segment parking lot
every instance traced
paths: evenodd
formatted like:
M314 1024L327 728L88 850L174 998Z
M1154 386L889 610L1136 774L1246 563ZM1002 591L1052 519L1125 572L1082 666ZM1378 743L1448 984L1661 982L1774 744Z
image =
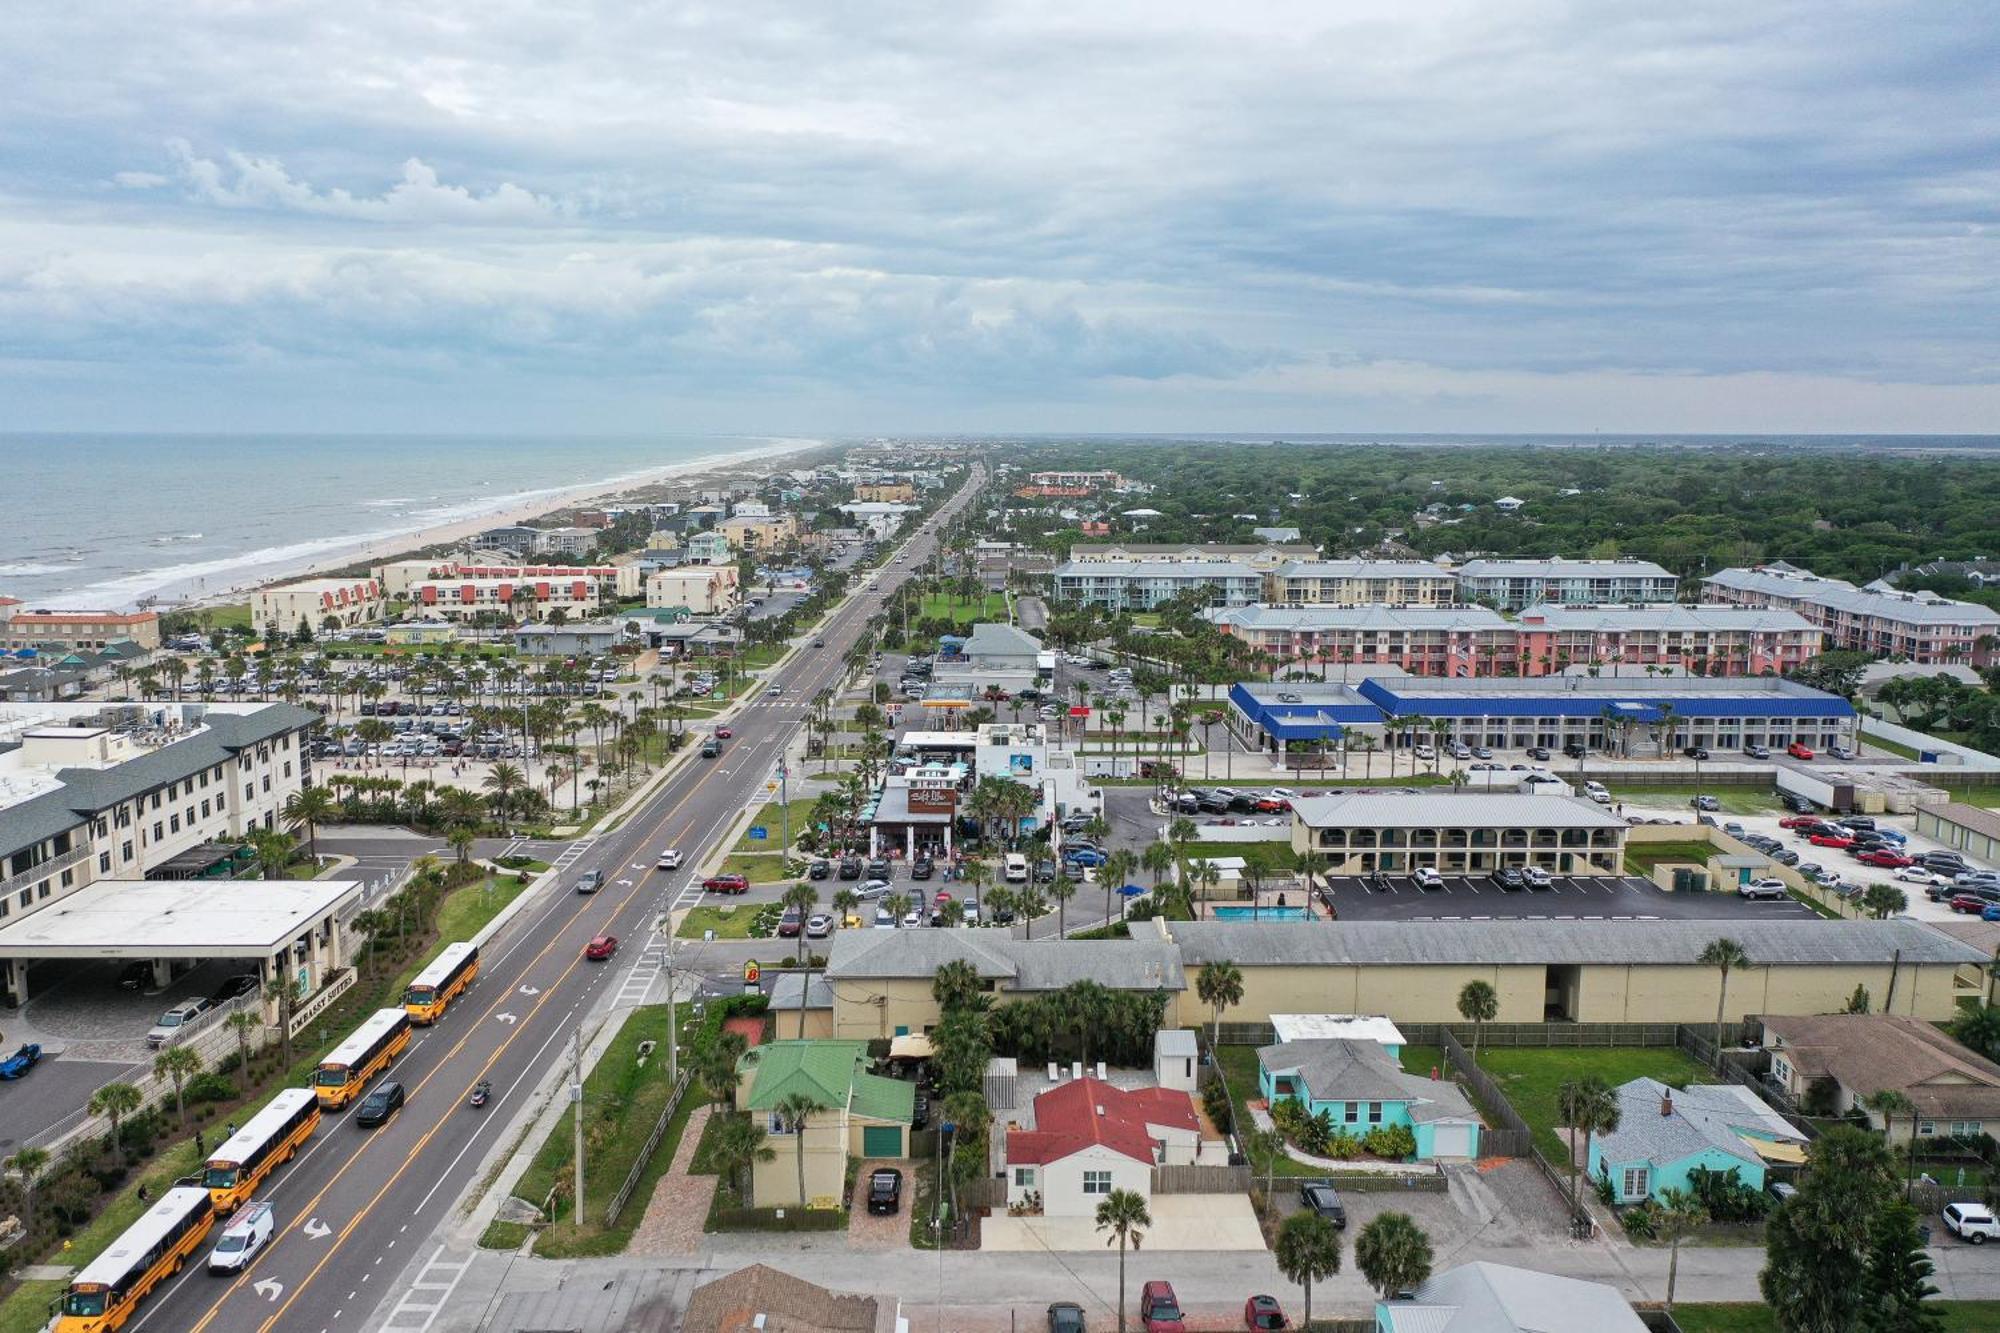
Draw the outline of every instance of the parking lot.
M1797 900L1748 900L1732 892L1671 893L1640 877L1555 877L1548 889L1503 890L1487 876L1445 875L1441 889L1423 890L1407 875L1371 877L1333 877L1321 900L1330 894L1334 911L1341 920L1622 919L1811 919L1815 913Z

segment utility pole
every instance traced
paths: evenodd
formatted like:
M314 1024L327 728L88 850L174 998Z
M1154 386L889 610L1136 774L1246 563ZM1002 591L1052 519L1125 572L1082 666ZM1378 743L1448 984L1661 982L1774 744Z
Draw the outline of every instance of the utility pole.
M780 787L780 798L782 831L781 856L788 857L790 843L788 785L788 762L781 756L778 768L778 776Z
M677 1086L679 1081L678 1056L678 1030L673 963L673 939L671 914L665 920L665 942L663 960L667 991L669 1083L670 1089Z
M581 1227L585 1214L585 1171L584 1148L582 1048L582 1028L580 1023L573 1036L573 1081L571 1087L574 1133L574 1199L573 1222Z

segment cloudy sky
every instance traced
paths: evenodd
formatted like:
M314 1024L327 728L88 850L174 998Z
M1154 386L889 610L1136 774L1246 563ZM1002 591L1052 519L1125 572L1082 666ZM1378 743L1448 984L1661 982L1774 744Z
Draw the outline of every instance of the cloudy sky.
M0 51L0 429L772 431L2000 431L2000 27L1986 3L1791 0L1592 3L1096 0L1012 4L594 0L200 0L151 10L100 0L18 7Z

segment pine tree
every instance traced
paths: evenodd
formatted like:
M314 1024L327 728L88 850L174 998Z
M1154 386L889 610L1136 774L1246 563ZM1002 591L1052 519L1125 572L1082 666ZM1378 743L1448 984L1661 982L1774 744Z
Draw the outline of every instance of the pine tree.
M1922 1245L1917 1212L1908 1202L1897 1200L1880 1209L1872 1228L1863 1306L1856 1333L1938 1333L1943 1327L1941 1311L1932 1301L1939 1293L1929 1280L1934 1267Z

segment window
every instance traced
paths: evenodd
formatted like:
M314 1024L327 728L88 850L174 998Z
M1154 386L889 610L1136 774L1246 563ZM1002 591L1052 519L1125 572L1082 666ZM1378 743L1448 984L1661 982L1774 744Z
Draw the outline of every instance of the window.
M1108 1195L1112 1189L1112 1173L1108 1170L1086 1170L1083 1174L1083 1183L1082 1192L1086 1195Z
M180 817L177 813L170 816L170 827L173 832L179 832L181 825Z
M1626 1199L1643 1198L1649 1193L1649 1183L1650 1169L1646 1166L1624 1168L1621 1197Z
M772 1111L767 1118L767 1134L774 1136L788 1136L790 1132L789 1122L783 1117Z
M1343 1121L1348 1124L1355 1124L1359 1122L1360 1112L1360 1103L1350 1101L1344 1104Z
M1775 1079L1782 1083L1787 1084L1791 1081L1792 1071L1787 1061L1781 1056L1773 1055L1772 1072Z
M1982 1132L1982 1121L1953 1121L1950 1126L1950 1134L1954 1137L1963 1137L1967 1138L1975 1136Z
M200 814L203 819L209 818L210 813L210 802L207 800L202 800L200 807Z
M1370 1102L1368 1106L1368 1124L1373 1125L1380 1125L1383 1120L1383 1104L1378 1102Z
M1034 1186L1036 1181L1036 1169L1032 1167L1016 1167L1014 1171L1014 1183L1015 1187L1029 1188Z
M121 845L120 858L124 861L129 861L133 859L134 853L133 843L129 840L125 840Z
M1916 1132L1918 1136L1925 1137L1935 1136L1937 1131L1935 1122L1930 1120L1919 1120L1917 1123Z
M101 875L110 873L112 857L108 851L99 854L98 863L98 873Z

